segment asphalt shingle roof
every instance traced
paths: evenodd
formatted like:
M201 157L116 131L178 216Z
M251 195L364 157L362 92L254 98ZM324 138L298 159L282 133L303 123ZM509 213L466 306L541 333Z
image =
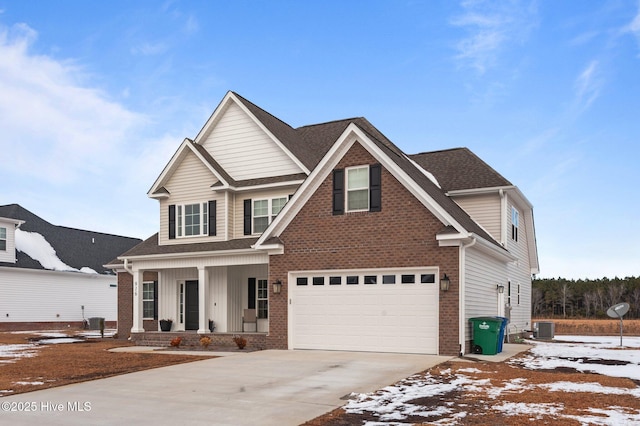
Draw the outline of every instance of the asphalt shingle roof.
M17 204L0 206L0 216L24 221L19 230L38 233L52 246L60 260L67 265L77 269L88 267L101 274L108 274L113 272L103 266L123 252L140 243L140 239L53 225ZM17 263L11 263L1 262L0 266L33 269L44 269L40 263L22 252L16 251Z

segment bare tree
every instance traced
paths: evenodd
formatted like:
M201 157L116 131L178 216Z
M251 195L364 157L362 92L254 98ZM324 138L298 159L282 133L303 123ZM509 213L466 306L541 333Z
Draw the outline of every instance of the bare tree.
M611 282L607 288L607 298L608 306L611 306L620 302L624 293L625 287L624 283L619 283L615 284Z
M593 292L586 292L583 294L583 298L585 310L585 316L589 318L592 314L591 309L593 306L593 314L595 314L596 308L596 301L597 297L595 293Z
M538 317L541 315L542 309L544 302L544 294L542 290L538 288L532 288L532 309L534 317Z
M560 293L563 312L563 318L566 318L566 314L567 300L571 297L572 293L570 285L570 283L566 281L564 281L561 285L561 295Z

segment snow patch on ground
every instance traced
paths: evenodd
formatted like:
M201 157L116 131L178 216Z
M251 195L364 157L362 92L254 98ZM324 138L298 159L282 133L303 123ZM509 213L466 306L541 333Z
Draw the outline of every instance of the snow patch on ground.
M528 384L525 377L501 383L493 383L488 379L474 379L465 375L482 372L474 367L458 369L454 374L451 369L442 370L439 375L415 375L371 394L353 394L351 400L342 408L349 414L373 414L378 420L365 423L370 426L378 425L401 424L409 417L423 417L428 424L449 425L456 424L467 415L459 406L453 409L453 402L446 404L446 395L442 400L437 397L459 391L480 393L495 401L502 393L534 392L538 389L554 392L578 392L599 394L630 395L640 399L640 388L629 389L603 386L598 383L584 383L564 382L537 384ZM530 354L511 360L510 363L533 369L553 369L557 367L567 367L615 377L626 377L640 381L640 337L623 337L624 347L620 347L619 337L556 336L556 342L532 341L533 347ZM590 408L591 415L578 416L563 414L564 405L560 403L544 404L528 403L499 402L487 406L487 410L496 410L507 416L528 415L532 420L539 420L546 416L576 420L582 424L607 425L640 424L640 411L621 407L610 407L606 410Z
M38 351L35 344L11 344L9 345L0 345L0 364L5 363L13 363L19 358L36 356Z

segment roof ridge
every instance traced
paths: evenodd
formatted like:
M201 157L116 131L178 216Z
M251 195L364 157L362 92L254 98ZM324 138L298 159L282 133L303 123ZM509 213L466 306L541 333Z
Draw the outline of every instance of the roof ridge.
M316 123L304 125L296 128L293 130L299 130L311 127L318 126L333 124L343 122L350 121L354 121L360 119L366 119L363 117L350 117L352 118L337 119L319 123Z

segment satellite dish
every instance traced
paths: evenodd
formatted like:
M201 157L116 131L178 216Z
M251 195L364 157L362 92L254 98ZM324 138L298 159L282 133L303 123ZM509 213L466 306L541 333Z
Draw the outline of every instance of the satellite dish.
M607 315L612 318L621 318L629 311L630 305L627 303L620 303L610 307L607 311Z
M620 321L620 346L622 346L623 326L623 321L622 317L627 313L630 307L628 303L623 302L612 306L607 310L607 315L612 318L618 318Z

